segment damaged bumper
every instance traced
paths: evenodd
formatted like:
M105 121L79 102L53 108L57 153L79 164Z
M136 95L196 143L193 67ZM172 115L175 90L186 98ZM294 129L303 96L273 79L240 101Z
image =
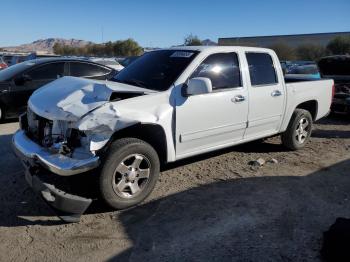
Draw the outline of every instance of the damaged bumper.
M52 154L29 139L23 130L18 130L13 137L13 147L16 154L20 159L25 168L25 176L28 183L32 189L41 195L45 202L49 204L63 221L70 222L78 222L81 216L92 203L92 199L82 197L67 193L57 188L51 183L47 183L39 178L40 172L43 172L43 168L61 176L70 176L76 174L85 172L95 168L99 165L99 158L97 157L81 160L69 158L60 154Z
M79 222L81 215L85 212L92 202L92 199L85 198L67 193L61 190L57 189L54 185L41 181L39 177L36 175L40 170L30 166L26 166L25 177L27 181L30 186L35 192L39 193L44 200L56 213L59 218L66 222Z
M56 174L63 176L69 176L81 173L86 172L95 168L99 165L100 161L98 155L87 159L75 159L65 156L61 154L53 154L46 149L38 145L28 138L23 130L19 130L14 134L13 139L13 146L16 154L23 162L27 162L32 166L39 164L48 170Z

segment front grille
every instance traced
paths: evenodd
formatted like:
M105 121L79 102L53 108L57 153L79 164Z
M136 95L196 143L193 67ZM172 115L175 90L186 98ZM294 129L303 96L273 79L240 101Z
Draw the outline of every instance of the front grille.
M49 130L50 128L52 131L53 121L44 118L36 114L28 107L27 114L28 126L26 131L29 138L31 139L42 146L47 146L46 142L44 145L45 138L46 138L52 134L45 133L45 130Z

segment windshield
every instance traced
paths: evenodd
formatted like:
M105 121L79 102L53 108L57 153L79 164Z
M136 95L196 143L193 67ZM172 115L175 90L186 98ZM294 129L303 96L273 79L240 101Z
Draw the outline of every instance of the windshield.
M158 51L154 51L146 53L114 77L112 81L124 83L158 91L164 91L170 88L170 87L198 53L197 51L162 50Z
M5 81L9 80L19 73L34 65L36 63L29 61L25 61L27 62L20 63L9 67L5 69L0 71L0 81Z

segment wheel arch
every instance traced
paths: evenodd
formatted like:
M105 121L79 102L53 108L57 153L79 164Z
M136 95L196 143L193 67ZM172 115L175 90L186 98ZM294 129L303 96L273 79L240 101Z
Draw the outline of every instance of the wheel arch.
M146 124L140 123L136 124L128 127L117 131L113 134L110 140L112 142L118 139L128 137L137 138L146 142L150 144L156 151L159 157L161 163L165 163L168 159L167 144L167 139L165 131L162 126L156 124L144 123Z
M297 109L303 109L309 111L312 117L313 121L315 121L317 117L318 109L318 104L317 100L309 100L302 103L301 103L295 107L294 112L296 108Z

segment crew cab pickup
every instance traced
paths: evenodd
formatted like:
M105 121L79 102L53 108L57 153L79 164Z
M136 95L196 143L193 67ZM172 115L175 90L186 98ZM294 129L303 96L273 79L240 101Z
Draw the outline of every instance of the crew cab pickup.
M63 77L40 88L29 98L28 112L20 117L21 129L14 134L13 143L15 151L24 164L27 182L56 210L61 211L61 218L67 221L77 221L93 200L73 193L63 191L60 184L52 184L44 180L41 174L49 172L51 177L82 176L80 186L84 185L84 176L94 176L102 199L113 208L122 209L138 204L150 194L157 181L161 164L170 162L211 151L275 135L281 135L283 144L292 151L304 147L311 134L313 122L327 115L331 105L333 80L325 80L285 83L279 60L274 51L260 48L228 47L179 47L148 52L118 74L110 82L70 77Z

